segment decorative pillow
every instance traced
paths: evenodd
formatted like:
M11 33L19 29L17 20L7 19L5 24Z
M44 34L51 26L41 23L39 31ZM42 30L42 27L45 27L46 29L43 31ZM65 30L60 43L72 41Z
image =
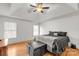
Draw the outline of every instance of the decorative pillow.
M58 36L67 36L67 32L60 32L59 31Z
M58 36L58 32L55 32L49 31L49 36Z
M53 36L58 36L58 33L56 32L52 33L55 35Z

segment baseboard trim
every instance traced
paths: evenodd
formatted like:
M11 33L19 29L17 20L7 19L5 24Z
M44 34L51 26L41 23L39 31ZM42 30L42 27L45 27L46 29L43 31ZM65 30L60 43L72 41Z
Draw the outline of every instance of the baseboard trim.
M21 41L13 43L8 44L8 47L10 45L14 45L23 43L27 43L31 41L32 40L27 40L25 41Z

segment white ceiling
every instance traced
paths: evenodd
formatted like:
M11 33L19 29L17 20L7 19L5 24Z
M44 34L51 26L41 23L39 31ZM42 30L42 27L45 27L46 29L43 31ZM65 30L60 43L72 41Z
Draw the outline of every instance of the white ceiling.
M29 20L35 22L41 22L47 20L51 18L53 18L61 16L72 13L76 11L78 11L79 7L78 9L79 6L78 3L44 3L44 6L48 6L51 7L43 12L45 13L39 13L33 12L34 8L29 6L31 4L29 3L0 3L0 15L4 15L9 17L13 17L25 20Z

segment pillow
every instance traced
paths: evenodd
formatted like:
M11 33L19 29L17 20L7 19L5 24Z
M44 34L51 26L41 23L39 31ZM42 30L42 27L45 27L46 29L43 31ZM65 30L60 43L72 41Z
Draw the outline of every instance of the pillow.
M58 33L56 32L49 31L49 36L58 36Z
M58 36L67 36L67 32L60 32L59 31Z
M62 32L54 31L56 32L49 31L49 36L66 36L67 34L67 32Z
M55 35L53 36L58 36L58 33L56 32L52 33Z

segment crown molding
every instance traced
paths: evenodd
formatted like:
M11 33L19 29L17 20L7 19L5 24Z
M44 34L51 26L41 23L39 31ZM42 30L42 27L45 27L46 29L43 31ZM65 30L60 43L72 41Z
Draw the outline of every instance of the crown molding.
M26 19L24 19L12 16L0 15L0 17L5 17L17 20L22 21L29 22L33 22L33 21Z

